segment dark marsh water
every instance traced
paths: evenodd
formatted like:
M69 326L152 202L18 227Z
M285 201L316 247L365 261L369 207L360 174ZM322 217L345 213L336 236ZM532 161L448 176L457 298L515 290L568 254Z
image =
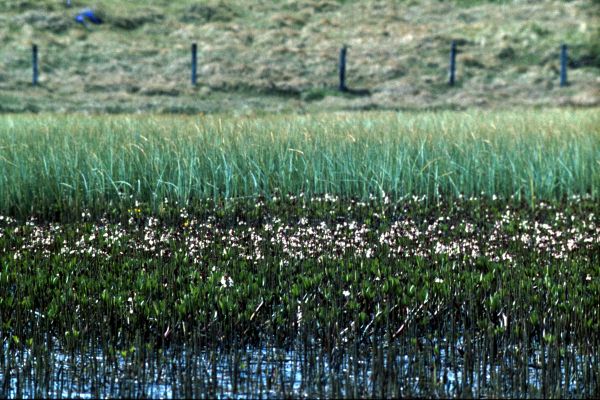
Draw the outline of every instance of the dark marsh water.
M319 343L298 341L284 348L266 342L260 347L248 346L227 349L203 348L191 344L175 346L162 350L143 345L122 350L88 347L68 350L50 339L48 347L38 346L17 348L4 344L0 369L1 396L9 398L95 398L120 397L169 398L263 398L414 397L506 397L529 398L549 397L572 398L593 398L598 396L599 365L598 354L588 354L582 349L571 346L560 348L545 346L527 349L512 346L499 353L498 357L490 357L488 349L494 345L482 337L467 343L463 336L453 344L442 338L425 339L409 338L389 342L384 339L357 343L347 343L326 352Z

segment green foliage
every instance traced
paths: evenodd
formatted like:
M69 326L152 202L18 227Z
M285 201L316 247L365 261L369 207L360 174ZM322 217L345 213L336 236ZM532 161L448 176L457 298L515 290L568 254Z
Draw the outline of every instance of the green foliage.
M367 333L395 337L404 332L403 324L413 326L413 334L457 328L493 335L488 340L512 340L508 322L529 332L530 339L551 344L557 337L541 335L550 325L573 333L572 341L586 340L588 332L598 328L598 246L577 232L594 235L596 203L583 200L554 207L539 205L535 210L482 200L454 203L454 211L445 206L425 207L422 202L390 205L382 211L377 201L360 206L355 202L298 202L293 199L264 204L260 209L263 218L281 222L268 228L258 218L244 219L256 205L251 201L238 200L217 219L218 205L205 204L197 219L180 210L179 216L158 220L148 214L124 223L103 221L99 226L81 221L47 228L30 223L0 228L0 248L9 250L0 255L0 319L4 333L18 338L31 338L42 329L59 333L67 346L76 347L88 334L118 344L119 338L139 335L154 343L161 338L179 343L198 340L208 344L233 345L271 336L285 344L303 333L326 341L336 337L361 341ZM315 233L321 224L339 225L343 221L380 221L366 226L373 233L353 246L382 246L367 257L324 250L312 257L289 258L288 237L274 242L268 239L268 232L287 232L283 224L295 224L301 217L314 224L304 250L324 245L318 241L335 240L330 233ZM470 244L478 255L466 248L454 256L435 250L439 244L472 243L458 221L468 216L473 226L490 224L490 216L506 228L506 232L494 229L493 236L509 235L490 244L491 254L485 255L481 243ZM404 241L401 233L392 243L382 239L390 224L409 220L421 221L415 230L430 233L417 241ZM560 241L547 255L521 247L522 234L530 235L530 231L515 232L506 215L519 227L534 225L540 243ZM258 261L227 241L232 237L245 238L243 245L262 255ZM192 245L203 249L196 258L187 254ZM566 258L560 249L572 242L573 249ZM207 231L198 230L199 221L211 221ZM44 238L43 229L51 229L53 242ZM495 215L494 207L502 204L502 215ZM493 235L482 228L473 235ZM454 227L447 229L438 221L446 221ZM257 241L247 231L264 239ZM564 236L581 237L578 242ZM386 213L389 219L382 219L379 213ZM399 242L402 252L395 254ZM428 230L434 220L436 229ZM326 218L317 217L322 210Z
M549 110L530 114L514 112L379 113L247 118L200 117L186 118L159 117L5 116L0 118L0 213L24 218L33 215L61 218L77 217L86 210L99 214L106 212L128 212L139 202L158 214L164 199L186 206L205 199L222 200L249 196L270 198L280 193L329 194L363 199L387 193L393 199L416 195L434 201L465 196L493 195L518 201L557 200L577 195L589 195L596 199L600 185L597 159L600 142L600 121L596 110L566 111Z

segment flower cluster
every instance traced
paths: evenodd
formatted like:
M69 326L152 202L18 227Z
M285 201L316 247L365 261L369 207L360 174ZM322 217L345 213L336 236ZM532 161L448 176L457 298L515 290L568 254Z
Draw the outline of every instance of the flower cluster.
M32 220L20 225L14 219L0 216L0 250L16 259L25 255L49 258L52 254L113 258L133 253L166 260L177 255L198 265L210 265L212 260L225 258L243 260L256 264L269 260L283 265L306 259L332 259L381 257L403 259L418 257L435 261L441 257L461 261L483 258L496 262L513 263L524 257L537 257L541 260L564 260L576 254L585 257L600 253L600 224L594 211L566 212L540 202L538 213L510 208L481 207L476 213L462 209L459 205L452 210L434 210L425 215L408 207L384 210L367 204L352 202L347 207L337 198L327 196L313 200L308 210L302 205L302 213L274 213L266 210L259 221L247 221L244 214L238 215L233 222L216 212L196 218L187 209L180 210L178 223L167 223L154 216L141 216L124 223L110 222L104 217L93 223L89 222L76 224L42 223ZM360 208L360 214L351 213Z

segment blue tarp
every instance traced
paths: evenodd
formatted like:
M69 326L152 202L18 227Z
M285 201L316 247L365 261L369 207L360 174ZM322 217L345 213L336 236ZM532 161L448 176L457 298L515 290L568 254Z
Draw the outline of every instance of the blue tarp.
M76 22L86 25L86 20L94 24L102 24L102 20L90 9L86 9L82 11L75 17Z

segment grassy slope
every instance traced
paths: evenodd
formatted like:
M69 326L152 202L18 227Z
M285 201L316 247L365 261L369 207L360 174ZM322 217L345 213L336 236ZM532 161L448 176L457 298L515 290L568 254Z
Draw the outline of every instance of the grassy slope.
M489 106L600 105L600 52L598 47L600 6L597 1L491 1L461 0L446 2L430 0L393 2L380 0L356 1L307 0L293 1L228 0L203 2L181 1L132 1L100 0L91 3L75 0L73 9L66 9L61 1L4 0L0 5L0 111L135 111L192 112L267 110L307 110ZM371 90L370 96L341 96L336 93L338 48L343 44L349 45L348 86ZM73 15L85 5L94 5L108 23L86 30L72 22ZM570 87L558 89L558 49L562 41L571 44ZM449 41L459 40L458 89L445 86ZM195 41L199 46L199 88L189 87L189 45ZM31 88L30 45L35 42L40 45L41 87Z

